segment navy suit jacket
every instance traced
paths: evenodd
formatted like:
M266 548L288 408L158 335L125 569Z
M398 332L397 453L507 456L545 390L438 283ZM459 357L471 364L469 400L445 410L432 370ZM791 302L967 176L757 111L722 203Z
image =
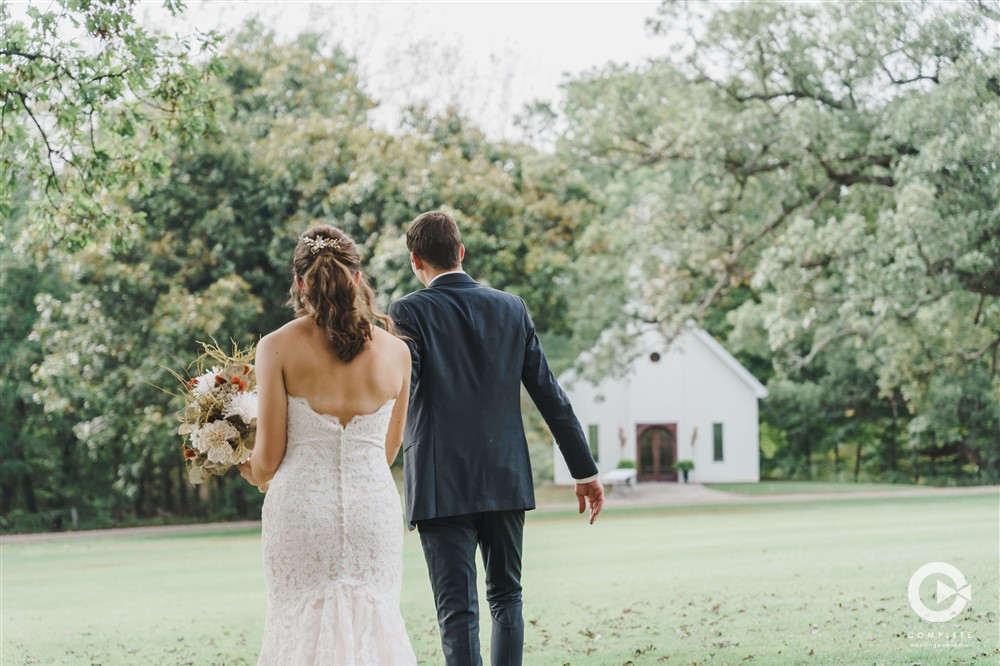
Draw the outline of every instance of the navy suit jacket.
M403 443L406 514L411 529L420 520L479 512L535 508L532 476L520 405L520 386L522 382L548 425L574 478L584 478L599 473L582 429L566 395L552 375L525 304L519 297L480 285L463 272L440 276L430 287L408 295L392 303L388 312L410 347L412 358L411 396Z

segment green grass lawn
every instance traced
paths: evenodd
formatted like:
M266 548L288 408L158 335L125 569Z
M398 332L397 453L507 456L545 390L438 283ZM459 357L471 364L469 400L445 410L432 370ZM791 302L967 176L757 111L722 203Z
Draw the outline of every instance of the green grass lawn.
M526 529L525 566L526 664L881 664L998 663L999 511L997 494L986 495L825 501L609 510L591 527L568 510L531 513ZM254 664L262 630L264 595L257 531L53 541L2 546L2 664ZM906 593L909 577L918 567L934 560L957 565L972 585L973 601L957 619L934 626L920 619L910 610ZM421 664L440 664L441 659L430 591L416 533L405 538L403 613ZM966 632L953 640L917 638L918 632ZM482 622L486 661L490 622ZM938 642L962 647L933 647Z

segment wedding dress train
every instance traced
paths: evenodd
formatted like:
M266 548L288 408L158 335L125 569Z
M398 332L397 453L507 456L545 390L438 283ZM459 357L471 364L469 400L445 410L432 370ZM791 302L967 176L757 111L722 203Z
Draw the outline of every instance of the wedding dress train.
M402 572L403 522L399 494L385 460L385 438L394 401L390 400L374 413L356 416L345 425L333 416L316 413L305 399L288 396L287 452L266 493L262 515L262 539L267 595L267 612L259 666L304 666L308 664L339 666L391 666L417 663L399 610Z

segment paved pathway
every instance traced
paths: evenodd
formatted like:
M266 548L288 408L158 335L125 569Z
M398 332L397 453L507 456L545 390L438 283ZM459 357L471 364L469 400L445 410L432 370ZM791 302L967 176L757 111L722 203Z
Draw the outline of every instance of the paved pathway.
M751 495L742 495L712 489L697 483L642 483L632 488L622 488L610 490L605 507L697 505L783 502L800 502L814 500L847 500L865 498L976 495L996 495L1000 500L1000 486L980 486L945 488L923 487L905 487L900 489ZM260 521L241 521L235 522L123 528L50 533L0 536L0 545L56 540L152 534L186 533L204 531L235 531L259 527ZM576 508L575 502L540 505L539 509Z
M613 490L608 495L608 504L627 506L765 502L799 502L813 500L844 500L866 498L1000 494L1000 486L975 486L944 488L921 486L905 486L898 489L770 494L748 495L720 491L695 483L640 483L632 489L624 488Z
M156 526L133 527L62 532L8 535L0 536L0 546L9 544L56 540L64 540L99 537L129 536L151 534L187 533L205 531L236 531L244 529L259 528L261 521L235 521L228 522Z

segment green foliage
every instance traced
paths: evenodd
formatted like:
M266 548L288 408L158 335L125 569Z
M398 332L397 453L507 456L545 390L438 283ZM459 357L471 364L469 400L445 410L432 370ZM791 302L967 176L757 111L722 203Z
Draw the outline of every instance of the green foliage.
M14 479L4 511L24 511L28 495L17 483L33 482L48 493L29 513L71 509L117 521L142 521L158 515L174 521L191 515L232 518L256 515L262 496L233 475L194 490L185 482L174 413L181 405L156 389L173 383L167 368L180 369L198 355L197 340L234 340L245 345L286 322L290 263L297 236L313 223L335 223L358 241L366 268L380 289L382 304L417 287L403 242L404 227L422 210L447 207L457 216L467 248L466 270L486 283L510 290L525 298L540 330L566 330L567 294L552 288L573 262L573 237L594 207L585 184L556 161L525 146L495 144L453 112L437 118L414 109L402 134L375 131L366 114L375 104L364 92L354 60L312 34L284 43L254 22L234 36L206 73L215 92L216 123L196 142L174 141L163 170L108 196L113 204L144 219L129 231L129 243L116 242L121 229L92 229L83 248L64 244L33 265L27 257L39 255L50 239L34 227L19 194L15 232L28 229L18 261L45 274L49 283L30 285L19 302L21 318L9 325L31 361L19 365L27 412L59 427L58 436L46 436L36 427L17 420L18 436L39 436L38 457L67 470L62 476L43 466L5 468ZM551 445L537 422L532 437L538 479L551 478Z
M692 318L727 345L771 390L762 407L762 469L771 477L966 483L997 480L1000 469L997 356L1000 347L1000 219L998 51L984 47L1000 16L993 4L855 3L718 5L665 3L657 30L693 25L692 40L671 57L638 67L607 66L568 82L562 108L535 103L518 121L555 152L489 140L454 109L437 115L414 107L394 134L375 129L368 115L375 106L350 55L313 34L282 42L260 23L248 23L222 46L216 34L171 41L137 25L130 2L58 0L16 22L1 4L0 77L3 163L0 331L0 454L4 529L255 515L262 496L232 476L195 493L184 479L171 401L154 388L197 354L196 340L231 338L245 345L286 322L290 259L297 235L313 223L335 223L357 240L382 304L418 287L410 269L402 230L419 211L449 209L462 226L470 274L524 298L558 365L601 339L585 375L595 377L623 367L631 357L628 342L635 319L658 322L669 336ZM536 479L548 478L551 447L538 416L526 410Z
M136 22L133 1L101 0L86 2L58 0L27 8L27 22L12 20L8 3L0 3L0 94L4 100L0 114L3 176L0 191L0 216L10 216L14 204L12 196L19 183L37 185L29 216L37 235L45 237L49 244L77 249L103 229L113 229L116 242L126 241L131 229L143 219L115 200L115 191L140 186L144 178L168 167L174 144L195 142L211 129L219 103L211 82L218 70L213 54L220 37L199 32L194 39L169 39L149 32ZM181 2L169 1L164 5L175 14L184 6Z
M587 273L611 284L606 298L587 288L577 318L604 322L628 316L658 322L670 338L691 318L722 338L772 389L763 416L771 427L765 464L775 473L807 478L814 475L925 474L926 457L952 456L948 473L997 480L996 397L1000 392L997 362L1000 336L1000 174L995 157L1000 149L999 53L993 46L1000 16L992 2L946 6L929 3L741 3L729 6L666 2L653 28L664 33L692 25L690 37L674 56L636 68L609 66L568 83L564 110L569 126L557 148L563 159L581 164L588 180L602 189L605 220L585 232L595 256L580 264ZM623 359L619 335L607 337L611 358ZM992 396L990 412L973 396ZM840 451L855 454L850 468Z

